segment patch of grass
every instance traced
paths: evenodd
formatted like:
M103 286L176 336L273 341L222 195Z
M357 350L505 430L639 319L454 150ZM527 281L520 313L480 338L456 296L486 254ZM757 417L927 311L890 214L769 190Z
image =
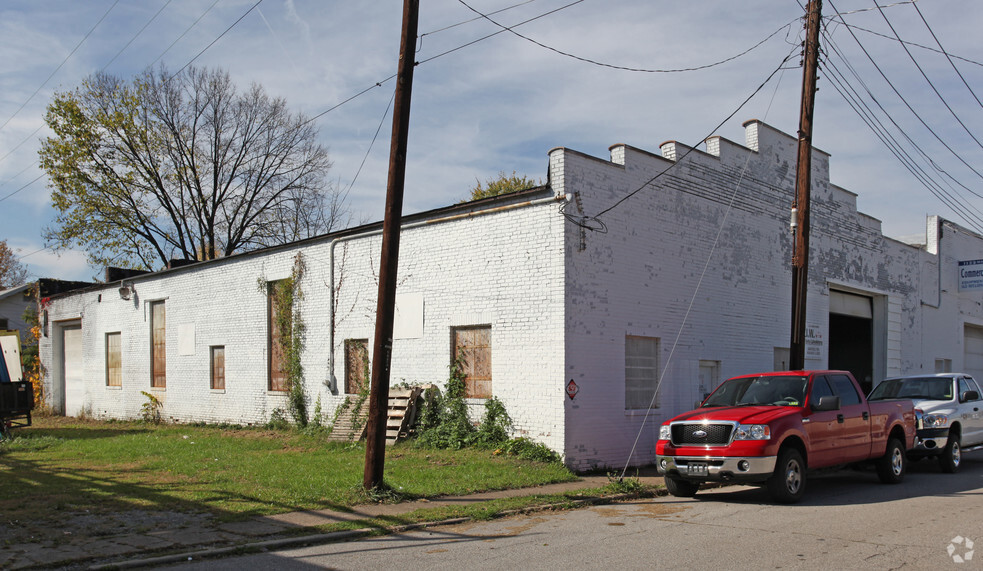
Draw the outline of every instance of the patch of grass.
M59 512L87 510L94 513L135 508L214 512L226 519L312 509L344 509L362 503L452 495L575 480L576 476L560 464L529 461L509 455L496 455L490 450L430 450L399 444L387 450L385 481L390 490L385 497L370 497L361 487L365 447L324 441L318 434L231 426L153 425L145 423L81 421L56 417L43 417L29 427L18 429L14 440L0 444L0 511L21 513L34 519L56 520Z

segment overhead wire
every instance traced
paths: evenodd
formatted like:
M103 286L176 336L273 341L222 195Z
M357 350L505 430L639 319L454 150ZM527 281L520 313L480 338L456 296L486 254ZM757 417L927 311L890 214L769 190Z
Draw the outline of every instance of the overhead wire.
M974 167L936 132L914 108L902 94L894 84L887 76L873 57L849 26L845 26L854 40L879 74L891 88L905 106L934 137L941 144L958 160L965 166L983 180L983 174ZM828 0L833 8L838 13L832 0Z
M656 69L631 67L601 62L560 50L519 33L513 29L498 22L469 5L463 0L457 1L484 19L499 27L503 31L507 31L518 37L557 54L588 64L624 71L647 73L675 73L697 71L718 66L737 59L749 53L769 40L783 30L788 29L795 20L783 25L753 46L737 54L716 62L688 68L668 69Z
M901 38L883 10L879 5L878 10L892 32L899 41L902 47L922 76L936 95L953 117L969 136L983 149L983 145L969 129L952 108L950 104L940 92L921 66L914 57L904 42L900 42Z
M719 244L725 228L750 165L752 154L747 153L744 165L738 177L729 201L725 207L713 241L708 252L702 270L690 296L689 303L684 313L665 363L661 369L654 391L625 463L620 479L626 475L637 446L655 403L664 380L668 372L673 356L681 338L705 278L709 270L711 261ZM779 90L782 75L775 84L775 89L763 115L766 120ZM784 63L798 50L794 50L785 59L776 71L771 74L765 84L774 76L777 71L784 69ZM760 86L755 92L760 91Z
M682 163L687 156L695 150L696 145L692 145L679 157L671 164L661 171L657 173L640 186L591 217L586 218L597 220L648 187L655 181ZM711 136L727 123L781 71L785 69L785 65L795 54L797 50L792 50L781 62L753 91L750 95L745 98L736 108L714 127L708 135L704 137L704 141Z
M944 54L955 72L980 106L983 107L983 103L970 86L958 68L952 60L952 56L944 49L935 33L916 4L912 7L914 7L919 16L938 46L941 53Z
M120 0L116 0L96 23L75 46L72 50L46 79L18 109L0 126L0 130L6 127L12 119L20 113L24 108L45 86L90 36L94 31L105 19L112 10L113 10Z
M837 67L833 61L827 58L826 63L830 71L841 74L838 80L839 86L833 86L889 150L934 196L960 216L971 226L979 229L983 223L983 217L971 211L980 211L973 204L958 196L958 192L947 181L948 190L928 172L919 166L917 160L904 150L904 146L894 137L856 89L850 86L852 82ZM852 65L843 51L839 47L826 26L823 31L825 45L830 47L851 73L855 82L861 86L869 99L879 109L881 114L934 171L949 181L974 196L983 197L979 193L962 183L933 159L898 122L894 115L888 111L873 92L861 75ZM862 105L867 111L867 117L857 109L857 105ZM847 89L853 91L853 103L848 95L843 92ZM841 19L841 23L851 26Z

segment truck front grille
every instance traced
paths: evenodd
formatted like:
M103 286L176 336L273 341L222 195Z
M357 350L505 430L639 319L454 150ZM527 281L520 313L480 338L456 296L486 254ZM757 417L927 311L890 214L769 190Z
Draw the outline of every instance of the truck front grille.
M677 445L725 445L729 443L734 425L730 423L723 424L683 423L671 425L672 444Z

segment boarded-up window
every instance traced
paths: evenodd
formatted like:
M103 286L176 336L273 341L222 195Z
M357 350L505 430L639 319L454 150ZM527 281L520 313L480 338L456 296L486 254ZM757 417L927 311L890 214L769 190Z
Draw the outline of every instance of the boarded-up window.
M111 386L118 387L122 386L121 349L121 333L116 332L106 334L106 382L107 386Z
M359 394L367 385L369 363L368 356L368 339L346 339L345 344L345 394Z
M453 355L458 360L465 378L465 398L490 398L492 394L491 343L491 326L474 326L472 327L456 327L452 329Z
M165 308L165 301L157 301L150 304L151 312L151 365L152 369L151 386L157 388L166 388L166 355L165 332L166 327Z
M656 392L658 383L659 371L659 338L635 336L627 335L625 339L625 408L630 410L635 409L659 408L659 402Z
M210 353L210 388L224 390L225 388L225 361L224 346L212 346Z
M278 282L269 282L268 287L268 328L269 374L269 391L287 391L286 350L286 344L289 340L283 334L282 328L289 331L289 326L282 327L281 316L286 320L290 319L292 309L288 303L282 303L278 296Z

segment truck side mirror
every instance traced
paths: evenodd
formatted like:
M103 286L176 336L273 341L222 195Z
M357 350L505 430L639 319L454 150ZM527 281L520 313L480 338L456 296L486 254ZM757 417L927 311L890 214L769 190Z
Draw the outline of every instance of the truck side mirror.
M960 402L966 402L971 401L980 400L980 396L978 391L972 390L964 391L960 396Z
M811 408L815 411L827 411L838 410L840 407L840 397L838 396L829 395L820 397L818 403L813 403Z

